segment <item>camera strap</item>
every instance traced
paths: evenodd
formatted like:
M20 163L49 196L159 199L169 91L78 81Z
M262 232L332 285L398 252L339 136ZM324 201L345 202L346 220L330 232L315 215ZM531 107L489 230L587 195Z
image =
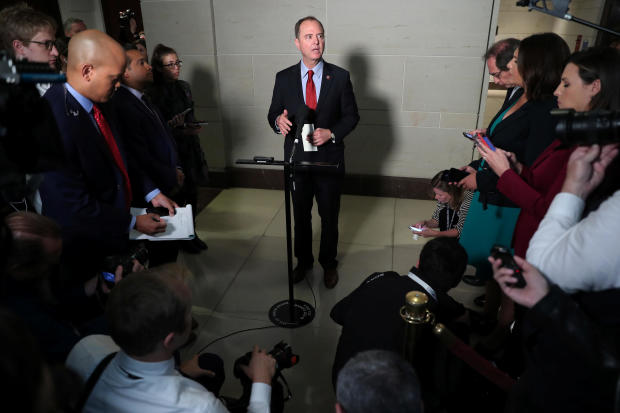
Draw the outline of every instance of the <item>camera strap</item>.
M290 387L287 381L283 375L281 371L274 376L274 380L276 380L279 378L281 379L285 386L286 387L287 395L284 399L284 401L287 401L291 399L293 395L290 389Z
M76 406L76 411L81 412L85 405L97 382L105 369L113 358L118 352L112 352L102 359L91 374L85 384L82 393L78 402Z

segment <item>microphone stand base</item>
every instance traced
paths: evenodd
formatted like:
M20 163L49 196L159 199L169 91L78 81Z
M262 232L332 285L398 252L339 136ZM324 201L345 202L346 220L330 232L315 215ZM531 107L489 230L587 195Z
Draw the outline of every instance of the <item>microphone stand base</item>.
M315 309L310 304L300 300L293 300L293 307L291 312L291 300L287 299L274 304L269 311L269 318L272 323L277 326L287 328L297 328L308 324L315 318Z

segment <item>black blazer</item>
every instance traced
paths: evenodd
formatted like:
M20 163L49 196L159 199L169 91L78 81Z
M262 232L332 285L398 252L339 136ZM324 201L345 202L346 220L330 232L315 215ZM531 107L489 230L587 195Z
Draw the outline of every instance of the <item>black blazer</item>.
M521 108L499 123L490 135L490 127L487 132L494 146L515 153L518 160L528 166L532 164L538 157L551 143L555 138L555 123L549 112L557 106L557 100L554 96L540 101L528 101ZM482 170L476 174L477 185L481 201L497 205L515 206L512 202L502 195L496 188L499 177L485 164ZM490 126L499 117L508 106L519 98L521 94L517 94L505 104L492 120ZM480 159L469 164L477 170L480 164Z
M318 148L318 152L304 152L301 141L295 155L296 161L328 162L339 163L344 169L344 139L355 127L360 119L350 79L349 72L337 66L324 61L322 80L314 123L315 128L321 128L330 129L336 139L334 143L330 140ZM301 78L301 62L277 73L271 103L267 117L270 127L275 130L275 120L286 108L293 123L291 131L285 138L284 147L286 160L290 155L297 126L293 118L300 106L305 104L303 97Z
M147 185L159 188L163 193L168 194L177 186L177 174L176 170L178 163L176 146L170 130L155 105L151 105L153 112L139 99L124 87L120 87L116 92L110 102L111 106L116 110L119 123L119 128L125 140L126 146L131 160L135 161L146 176ZM134 187L141 184L131 182Z
M66 157L66 164L62 169L45 173L43 181L39 189L42 201L42 213L56 221L62 228L65 253L70 254L80 254L80 251L96 251L99 257L122 251L127 244L131 216L127 210L122 176L103 137L89 115L62 84L55 84L43 96L50 104L61 135ZM116 127L117 121L114 111L104 105L99 105L112 131L131 180L143 181L140 177L140 171L135 169L127 160L125 148L119 132ZM143 197L154 188L145 187L133 192L133 199Z

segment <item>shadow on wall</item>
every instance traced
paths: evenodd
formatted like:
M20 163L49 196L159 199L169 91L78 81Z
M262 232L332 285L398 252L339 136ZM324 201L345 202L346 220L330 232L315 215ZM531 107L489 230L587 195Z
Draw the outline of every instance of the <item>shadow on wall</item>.
M385 170L384 165L388 161L395 137L393 115L389 102L380 92L381 85L372 82L373 76L367 54L363 49L357 48L347 55L346 68L350 71L354 90L361 118L351 137L346 140L347 149L346 156L349 173L378 176Z
M217 136L220 130L218 127L219 119L212 114L215 112L220 112L218 99L216 93L216 88L215 75L210 68L199 65L195 65L188 79L192 88L192 92L195 108L195 116L198 121L207 121L210 125L203 126L200 135L201 146L207 160L211 160L212 167L215 159L221 159L224 155L226 149L222 147L225 143L221 136Z

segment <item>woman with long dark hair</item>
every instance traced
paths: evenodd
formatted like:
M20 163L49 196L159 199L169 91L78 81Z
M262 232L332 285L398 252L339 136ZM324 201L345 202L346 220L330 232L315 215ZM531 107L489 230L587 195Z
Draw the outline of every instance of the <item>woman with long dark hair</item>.
M560 191L566 175L566 165L573 148L563 144L559 139L555 139L530 167L526 166L511 153L501 150L491 151L483 147L478 147L482 157L499 177L497 188L522 209L515 228L513 241L515 254L524 256L532 236L538 227L555 195ZM601 109L620 109L618 92L609 87L613 79L619 76L613 72L620 69L620 63L617 50L609 48L592 48L573 54L569 59L563 73L561 81L555 91L560 109L573 109L579 112Z
M495 147L511 152L526 165L530 166L551 143L554 137L554 125L550 111L557 107L554 91L560 81L562 71L570 53L568 46L562 38L553 33L543 33L530 36L522 40L511 62L507 65L517 84L523 88L523 93L514 99L492 120L487 132L489 139ZM465 276L463 280L479 285L492 278L492 271L487 259L491 247L495 244L511 245L514 229L520 210L516 204L502 194L497 187L499 178L485 160L481 159L471 163L467 170L472 173L460 182L460 185L476 191L460 239L468 254L470 264L477 268L476 276L473 280Z
M207 164L199 140L199 134L201 127L196 120L194 112L194 104L189 83L179 79L182 63L175 50L159 43L152 52L151 66L153 71L154 83L147 91L148 95L161 112L171 128L177 145L178 155L182 169L179 173L180 192L173 197L178 204L190 203L196 213L197 193L197 185L207 185ZM197 253L207 248L206 244L196 235L193 241L182 243L183 249L192 253Z

